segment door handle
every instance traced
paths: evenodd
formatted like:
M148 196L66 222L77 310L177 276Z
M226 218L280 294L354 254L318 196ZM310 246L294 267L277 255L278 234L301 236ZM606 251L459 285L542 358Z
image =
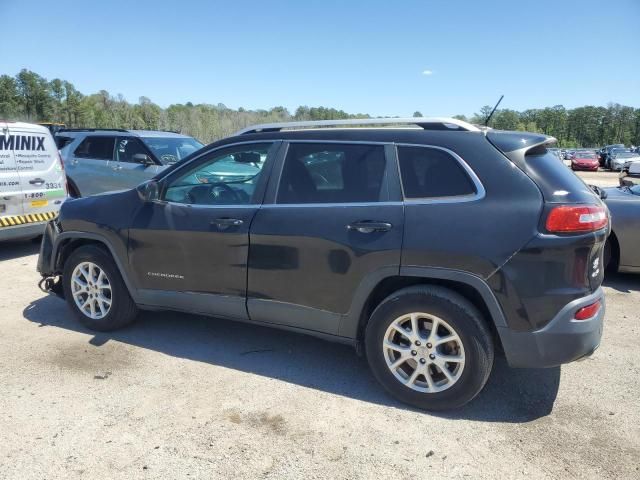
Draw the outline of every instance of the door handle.
M347 229L351 231L357 231L361 233L386 232L392 229L392 224L387 222L371 221L358 221L347 225Z
M118 170L121 170L123 167L119 165L116 165L111 168L116 171Z
M31 180L28 182L32 185L41 185L45 183L45 180L44 180L40 178L36 178Z
M231 218L217 218L211 222L212 225L217 226L224 229L233 226L239 226L243 224L243 220L239 219Z

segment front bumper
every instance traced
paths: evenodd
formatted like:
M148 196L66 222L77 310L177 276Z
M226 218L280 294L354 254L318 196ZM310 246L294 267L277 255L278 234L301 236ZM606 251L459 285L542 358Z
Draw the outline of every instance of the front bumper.
M45 229L46 223L41 222L39 223L32 223L21 225L0 228L0 241L9 240L16 240L32 238L43 234Z
M574 164L572 163L571 167L573 170L586 171L597 171L599 167L599 165L598 164L594 165L582 164Z
M571 362L591 354L598 348L602 336L604 315L606 310L604 293L600 287L594 294L573 301L566 305L546 326L539 330L527 332L521 332L512 330L507 327L500 327L498 330L508 363L513 367L533 368L552 367ZM582 307L592 304L600 299L602 306L596 315L590 319L579 321L574 319L575 312Z

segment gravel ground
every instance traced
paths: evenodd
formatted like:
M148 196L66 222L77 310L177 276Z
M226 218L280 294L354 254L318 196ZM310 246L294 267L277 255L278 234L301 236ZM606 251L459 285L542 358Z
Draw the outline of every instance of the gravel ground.
M114 334L94 334L79 326L61 300L41 293L36 286L37 246L29 241L1 245L0 313L0 479L100 478L395 478L640 478L640 310L640 275L616 275L605 280L608 306L603 344L591 359L558 368L539 370L511 370L498 358L488 385L476 400L461 410L433 415L408 408L390 398L375 382L364 363L350 348L287 332L175 313L144 313L135 325Z

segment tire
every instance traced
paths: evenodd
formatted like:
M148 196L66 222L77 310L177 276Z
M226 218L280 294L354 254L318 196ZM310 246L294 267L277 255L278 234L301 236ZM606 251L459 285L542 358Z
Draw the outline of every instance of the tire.
M614 249L611 242L611 235L607 239L603 251L603 266L606 272L613 273L617 272L618 268L618 259L613 257Z
M70 198L80 198L81 196L72 181L70 181L67 177L68 194Z
M480 312L465 298L449 289L437 286L414 286L395 292L380 303L371 316L365 331L365 349L369 365L375 377L392 396L403 402L425 410L443 410L461 407L470 401L482 390L488 379L493 365L494 349L492 338ZM411 342L411 350L403 350L406 360L393 370L389 365L402 359L392 357L401 353L395 352L398 342L408 343L408 338L392 326L408 317L408 324L413 325L412 313L417 313L418 332L421 339L420 346ZM443 371L435 364L445 358L463 358L462 363L442 363L454 380L446 378ZM451 332L457 336L456 340L435 347L435 342L450 337ZM431 333L433 322L440 324L435 337ZM422 368L412 383L413 374L418 367ZM429 385L425 372L429 374L431 381ZM394 343L394 348L390 349L385 346ZM413 387L407 386L409 381Z
M65 263L63 274L63 286L66 301L80 322L91 330L106 332L122 328L135 320L138 310L129 293L117 267L111 256L101 247L94 245L86 245L74 250ZM79 304L85 300L86 310L81 309ZM84 272L90 271L92 279L87 281L87 276ZM89 286L85 289L79 285L83 282ZM104 272L102 278L97 275L98 271ZM79 282L74 281L74 273ZM94 264L95 268L87 267ZM90 300L89 295L94 295ZM95 315L92 314L95 309Z

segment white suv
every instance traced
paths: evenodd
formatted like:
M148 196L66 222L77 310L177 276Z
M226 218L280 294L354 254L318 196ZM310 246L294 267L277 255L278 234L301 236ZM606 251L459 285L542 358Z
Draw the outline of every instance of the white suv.
M46 222L57 215L61 205L67 197L66 181L63 165L55 143L48 129L38 125L0 120L0 240L35 237L43 233Z

